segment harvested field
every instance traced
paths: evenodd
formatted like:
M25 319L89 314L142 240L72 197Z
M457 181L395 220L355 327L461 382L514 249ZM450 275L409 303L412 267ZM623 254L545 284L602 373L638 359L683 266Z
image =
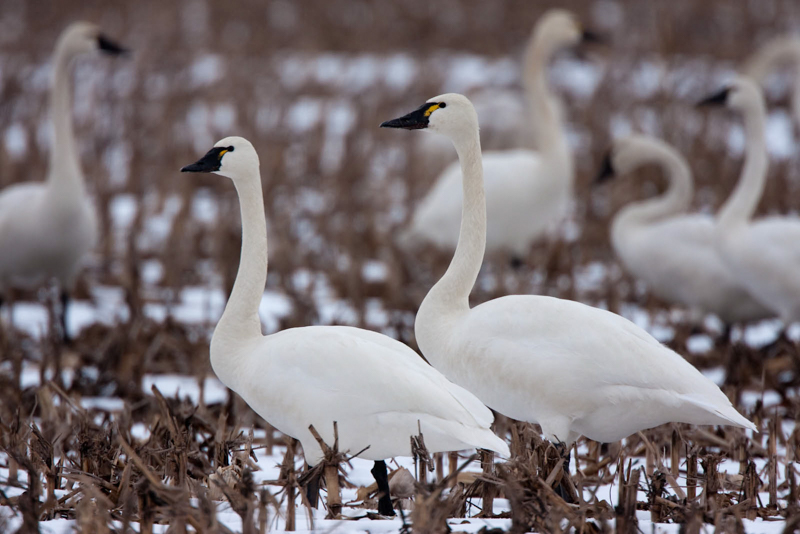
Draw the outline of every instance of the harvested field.
M81 58L74 67L74 122L83 168L100 215L102 236L79 281L68 315L69 347L55 333L58 291L14 292L0 309L0 532L259 532L289 530L398 532L404 520L371 520L376 500L360 489L372 483L369 462L355 458L339 466L342 508L308 512L301 499L303 452L216 380L209 363L208 342L235 278L241 243L238 201L229 180L213 175L183 175L177 172L227 134L248 137L259 151L270 238L269 275L260 310L265 333L310 324L346 324L379 331L415 347L413 319L422 297L445 270L451 256L431 249L403 252L393 238L452 153L435 162L422 159L416 135L394 135L377 126L443 92L520 91L519 59L534 22L552 2L462 0L449 2L318 0L134 2L6 0L0 16L0 187L45 177L49 148L47 101L50 54L60 31L72 20L89 19L134 51L126 58ZM503 257L488 257L471 298L475 304L509 293L537 293L573 299L617 312L651 332L710 377L760 430L752 435L738 429L668 425L604 446L582 438L573 452L570 481L578 498L568 505L553 489L562 473L558 455L533 426L497 417L497 432L511 443L512 458L489 467L470 457L398 458L390 469L407 468L420 482L404 486L415 498L405 517L415 531L658 532L790 532L798 528L800 329L771 320L733 328L729 339L715 317L693 325L686 312L659 301L619 266L609 245L608 220L625 201L654 194L664 183L654 170L598 190L589 186L610 140L635 130L664 138L687 156L696 176L695 208L712 213L738 180L744 144L740 119L732 114L698 112L693 104L731 76L737 64L768 38L800 27L800 4L787 0L640 3L633 0L575 0L562 3L609 41L581 58L564 54L551 67L551 82L562 97L577 171L575 207L558 246L541 243L517 270ZM800 207L800 153L788 103L791 72L778 72L768 80L770 173L759 213L796 213ZM484 148L507 148L501 124L482 124Z

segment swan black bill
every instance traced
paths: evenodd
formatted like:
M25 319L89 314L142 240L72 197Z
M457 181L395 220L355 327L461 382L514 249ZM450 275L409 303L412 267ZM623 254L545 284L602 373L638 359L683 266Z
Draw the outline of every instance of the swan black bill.
M189 172L210 173L220 170L222 157L223 157L225 153L230 152L232 147L213 147L208 153L195 163L182 167L180 172Z
M727 100L730 90L730 88L725 88L707 97L700 101L696 105L697 107L716 106L721 106L726 104Z
M606 41L606 39L597 33L589 30L583 30L581 36L581 42L585 44L604 44Z
M593 182L594 185L600 184L608 181L615 176L615 171L613 167L612 158L612 153L609 149L606 153L603 159L600 170L594 179Z
M422 129L427 128L429 124L429 115L435 110L443 106L439 103L426 103L418 109L399 118L383 122L379 127L394 128L399 128L411 130Z
M100 50L109 54L114 55L121 55L126 54L130 51L123 47L101 34L97 38L98 46Z

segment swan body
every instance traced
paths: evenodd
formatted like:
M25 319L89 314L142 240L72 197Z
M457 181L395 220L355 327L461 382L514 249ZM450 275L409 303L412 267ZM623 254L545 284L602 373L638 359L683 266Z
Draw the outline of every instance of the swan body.
M589 39L591 34L582 30L575 16L565 10L553 9L544 14L536 24L525 54L523 70L523 81L533 126L533 138L537 151L520 149L505 151L492 151L484 153L488 225L486 248L491 255L501 251L519 259L526 257L532 243L558 224L567 214L573 194L574 167L557 103L550 91L545 78L548 61L559 51ZM461 213L460 165L456 161L444 170L412 216L409 226L401 234L401 243L407 248L429 243L443 250L454 250L457 244Z
M72 127L69 81L69 66L76 56L96 50L118 54L125 51L104 37L94 24L79 22L69 26L60 37L54 54L50 98L50 109L53 131L47 182L12 185L0 192L0 290L18 286L29 287L39 285L55 278L64 292L71 288L80 269L82 258L96 245L98 237L98 224L95 208L87 192L77 153Z
M470 101L461 95L447 94L431 99L418 110L382 126L411 129L430 129L450 137L458 153L463 175L464 209L458 244L449 268L424 299L416 316L415 331L420 348L428 361L453 381L469 390L494 410L516 419L540 424L548 439L570 444L580 435L599 441L615 441L639 430L674 421L696 424L726 424L752 429L756 426L739 414L719 388L690 364L633 323L613 313L571 301L541 296L507 296L470 308L468 298L483 261L486 231L486 212L477 117Z
M723 105L743 114L746 138L745 162L738 184L731 195L717 213L715 243L718 251L737 278L763 305L769 307L787 324L800 320L800 224L800 219L789 217L770 217L755 221L751 220L764 189L768 166L765 136L766 113L763 95L758 85L749 78L740 76L728 87L700 103Z
M749 77L763 86L770 72L780 66L787 66L793 70L793 76L790 99L792 112L795 123L800 125L800 35L784 35L772 39L755 52L745 61L740 70L744 75Z
M603 173L597 177L602 180L617 174L625 174L645 164L658 164L664 171L670 183L664 194L656 198L630 203L617 214L611 225L611 242L616 254L629 272L646 283L651 291L663 300L685 306L699 314L713 313L727 323L756 320L771 316L772 312L749 294L721 259L714 246L715 232L714 216L688 213L693 191L692 177L687 162L674 148L657 139L635 135L614 141L607 158Z
M308 428L312 424L329 446L334 442L333 423L338 423L339 450L378 462L390 457L411 455L410 438L421 431L430 452L480 447L509 456L508 446L489 429L494 416L475 396L448 380L405 345L382 334L345 326L313 326L289 329L269 336L262 335L258 309L266 281L267 237L258 156L250 143L238 136L222 139L202 160L181 170L187 172L214 172L232 179L239 195L242 215L243 243L239 269L229 300L211 339L210 357L213 370L224 384L237 393L262 417L281 431L301 441L307 462L312 465L322 461L323 452ZM391 513L391 504L380 513Z

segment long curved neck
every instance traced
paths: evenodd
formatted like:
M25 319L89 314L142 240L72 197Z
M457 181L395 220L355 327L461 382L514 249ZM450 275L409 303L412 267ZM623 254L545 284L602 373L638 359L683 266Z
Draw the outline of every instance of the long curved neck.
M220 346L228 347L235 346L248 339L262 336L261 325L258 310L266 283L267 271L267 236L264 205L260 178L257 171L255 176L234 180L240 203L242 222L242 245L239 268L231 294L213 335L211 345L212 359Z
M483 183L483 172L480 143L477 129L473 132L453 141L459 158L463 179L462 183L463 191L462 217L458 242L453 258L447 270L440 280L436 283L425 298L420 308L418 317L435 308L444 312L469 311L469 295L475 283L482 264L486 242L486 204Z
M615 218L613 225L615 230L651 224L687 211L690 205L693 192L693 186L690 170L685 160L673 151L655 147L640 150L640 164L651 162L659 165L663 170L668 180L668 188L663 194L654 198L632 203L623 208Z
M564 161L571 165L570 152L555 96L550 91L546 77L546 70L550 60L557 50L555 46L546 40L544 36L535 34L531 40L525 53L523 69L523 83L533 123L536 146L544 158L552 158Z
M745 161L741 175L736 187L731 195L719 211L717 217L718 223L724 227L746 224L752 216L762 196L768 167L768 160L765 139L765 111L763 101L749 107L744 112L744 121L746 137L746 146Z
M54 54L50 93L50 109L52 124L52 132L48 179L54 191L61 197L66 194L83 193L84 187L84 182L76 147L72 123L71 98L69 68L73 56L68 52L64 43L60 43Z

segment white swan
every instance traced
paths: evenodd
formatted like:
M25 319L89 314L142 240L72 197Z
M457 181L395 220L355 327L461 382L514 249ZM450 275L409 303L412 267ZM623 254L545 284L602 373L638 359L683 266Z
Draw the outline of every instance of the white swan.
M333 423L337 421L340 450L354 454L367 448L358 456L375 461L373 472L383 494L378 509L383 515L393 515L383 459L411 455L410 438L422 430L429 451L448 451L479 447L509 455L508 446L489 430L494 416L475 396L449 381L404 344L376 332L344 326L314 326L290 329L268 336L262 335L258 309L266 281L267 235L258 156L252 145L241 137L229 137L220 141L198 162L183 168L182 172L213 172L232 179L240 199L243 237L239 270L229 299L211 340L210 357L214 371L223 383L237 393L261 416L277 429L301 442L307 462L312 465L322 461L322 450L308 428L312 424L328 444L334 443Z
M766 180L768 161L765 138L766 113L763 95L758 85L751 79L739 76L725 89L703 100L699 105L724 105L743 114L746 138L745 163L737 186L717 214L716 239L717 250L740 282L763 304L778 314L785 324L800 320L800 219L781 216L766 217L752 222L752 216L761 198Z
M527 257L531 244L560 221L566 215L572 198L574 175L572 158L557 104L547 85L546 68L553 55L564 48L577 45L583 40L595 40L593 34L582 30L579 22L571 12L555 8L544 14L537 22L525 54L523 70L523 81L533 124L536 151L521 149L483 153L483 162L486 178L486 192L488 220L487 253L508 252L516 261ZM413 214L409 225L400 235L400 244L407 249L426 242L444 250L454 250L458 239L462 201L460 166L455 161L439 177L430 191L420 202Z
M540 424L547 439L570 444L580 435L602 442L614 442L637 431L673 421L697 424L723 424L755 429L753 424L736 411L720 389L680 356L659 343L645 331L618 315L572 301L542 296L516 295L492 300L470 309L468 299L483 261L486 231L486 210L477 117L470 101L461 95L445 94L434 98L414 112L381 125L387 127L414 129L428 128L452 139L463 170L464 207L458 245L447 271L424 298L416 318L415 331L418 343L427 360L454 382L466 388L493 409L511 418Z
M740 70L746 76L751 78L763 86L770 72L780 66L788 66L792 71L793 77L790 98L792 112L795 123L800 127L800 35L783 35L769 41L749 57L743 64Z
M55 49L50 91L50 110L52 122L52 133L48 175L45 183L25 183L12 185L0 192L0 291L13 287L31 287L56 279L62 291L62 306L61 315L62 335L67 338L65 319L68 296L81 266L81 260L96 244L98 236L98 224L94 206L87 193L78 155L72 127L71 98L69 68L74 57L96 50L114 54L123 53L123 49L102 35L98 27L85 21L72 24L62 32Z
M663 300L685 306L701 315L713 313L727 323L756 320L771 316L772 312L752 297L723 262L714 248L715 221L713 216L697 213L687 214L693 193L692 175L686 160L671 146L655 138L635 135L614 141L596 181L604 181L615 175L628 173L643 165L656 164L665 172L670 184L664 194L658 197L628 204L614 217L611 227L611 242L616 254L629 272L646 283L651 291Z

